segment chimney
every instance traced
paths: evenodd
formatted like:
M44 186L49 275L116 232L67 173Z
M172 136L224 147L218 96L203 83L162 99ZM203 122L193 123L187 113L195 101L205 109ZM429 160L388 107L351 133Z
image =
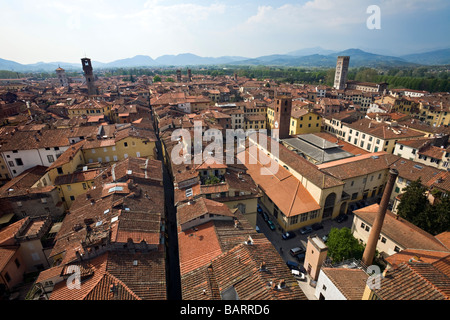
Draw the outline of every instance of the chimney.
M398 171L395 169L391 169L389 173L390 175L387 183L380 203L379 208L372 227L369 236L366 247L363 254L362 261L366 266L372 265L373 260L377 244L381 231L384 219L387 209L394 184L396 179L398 175Z

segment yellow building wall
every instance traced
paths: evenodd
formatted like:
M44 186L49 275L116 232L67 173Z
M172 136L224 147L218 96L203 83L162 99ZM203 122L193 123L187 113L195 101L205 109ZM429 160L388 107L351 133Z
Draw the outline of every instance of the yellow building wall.
M54 184L55 180L57 176L62 175L70 174L76 171L78 167L78 166L86 164L85 159L83 152L79 150L72 159L72 160L66 163L61 166L62 170L62 174L59 174L57 168L53 168L48 171L48 177L50 181L51 184Z
M108 118L112 119L111 107L109 106L108 106L101 109L97 108L88 109L82 108L84 109L70 109L68 110L68 114L69 118L73 118L84 114L88 116L96 116L103 115Z
M312 133L321 132L322 118L320 115L313 113L309 113L299 118L291 117L290 122L290 134L293 135Z
M237 208L239 204L244 204L245 206L245 213L242 213L245 217L254 228L256 228L257 207L258 199L257 197L243 200L230 201L222 202L225 204L231 209L233 209Z
M136 157L156 159L155 150L155 142L151 141L145 141L141 139L133 137L128 137L117 142L112 146L94 148L88 149L83 149L83 153L87 163L98 162L115 162L123 160L129 157Z
M66 208L69 209L76 198L77 197L87 192L89 188L93 186L93 181L91 180L89 181L80 182L69 184L65 184L58 186L59 194L61 199L65 198L64 199L65 205L66 203ZM70 199L72 195L73 199Z

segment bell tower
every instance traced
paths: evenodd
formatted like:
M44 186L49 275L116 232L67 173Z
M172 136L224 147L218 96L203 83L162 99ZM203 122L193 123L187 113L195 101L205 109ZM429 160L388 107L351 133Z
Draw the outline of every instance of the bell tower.
M88 58L83 58L81 59L82 63L82 66L84 73L85 78L88 89L88 95L90 96L99 94L96 87L95 84L95 79L93 74L93 70L91 62L92 61Z
M292 98L287 96L278 96L275 98L274 113L274 124L273 129L278 129L278 134L274 131L273 137L275 140L288 138L290 135L289 128L290 130L290 122L292 106Z

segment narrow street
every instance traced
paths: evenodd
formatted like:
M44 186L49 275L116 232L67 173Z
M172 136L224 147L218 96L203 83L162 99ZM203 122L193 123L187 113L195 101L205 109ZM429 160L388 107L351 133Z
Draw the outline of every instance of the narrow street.
M158 140L156 144L158 152L158 160L162 161L163 171L163 180L165 197L166 219L166 248L167 260L166 259L167 266L167 280L168 300L181 300L181 286L179 262L178 247L176 215L176 209L174 206L174 197L173 199L174 192L172 180L162 158L161 142Z

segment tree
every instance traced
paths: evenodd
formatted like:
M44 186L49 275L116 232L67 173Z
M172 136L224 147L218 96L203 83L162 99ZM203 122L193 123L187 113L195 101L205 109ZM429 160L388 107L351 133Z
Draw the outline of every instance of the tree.
M401 191L405 191L404 192L401 197L401 201L398 207L398 215L403 218L412 223L422 228L426 223L427 217L423 215L429 204L426 194L427 188L422 185L420 177L417 180L412 182L406 187Z
M364 251L364 247L352 234L349 228L344 227L340 229L336 228L332 228L329 234L327 242L328 250L328 254L334 262L338 262L352 258L361 259Z
M161 77L157 75L155 77L154 75L153 82L161 82Z
M450 231L450 197L441 195L443 194L442 193L434 194L436 199L433 205L428 205L426 209L422 215L419 215L419 227L433 235L436 235L446 231Z

